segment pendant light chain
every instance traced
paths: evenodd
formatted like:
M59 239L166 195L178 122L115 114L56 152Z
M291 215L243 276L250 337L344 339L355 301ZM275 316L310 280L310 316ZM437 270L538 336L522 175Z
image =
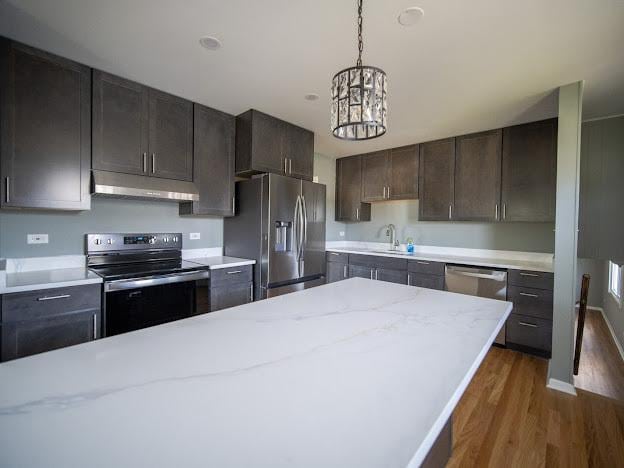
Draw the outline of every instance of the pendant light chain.
M356 63L357 67L362 67L362 56L363 48L362 27L363 20L362 15L362 6L363 0L358 0L358 58Z

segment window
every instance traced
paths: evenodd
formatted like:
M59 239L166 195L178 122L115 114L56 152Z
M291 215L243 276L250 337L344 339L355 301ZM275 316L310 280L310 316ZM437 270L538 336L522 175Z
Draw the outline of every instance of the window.
M608 289L610 294L613 295L618 302L621 302L622 298L622 267L615 263L609 261L609 284Z

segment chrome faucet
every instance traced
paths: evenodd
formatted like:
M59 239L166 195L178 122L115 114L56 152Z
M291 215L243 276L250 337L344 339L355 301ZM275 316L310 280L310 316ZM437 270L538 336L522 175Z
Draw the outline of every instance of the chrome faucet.
M396 228L393 224L389 224L388 226L387 224L386 236L390 236L390 250L396 250L396 249L399 245L399 243L396 237Z

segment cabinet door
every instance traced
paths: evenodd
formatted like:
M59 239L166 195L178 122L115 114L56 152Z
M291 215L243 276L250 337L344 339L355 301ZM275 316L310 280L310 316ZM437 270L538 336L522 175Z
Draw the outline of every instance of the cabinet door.
M445 277L436 275L427 274L410 272L408 275L408 285L431 289L440 290L444 290Z
M379 151L377 152L361 155L362 176L361 201L366 202L378 201L387 199L387 192L389 184L388 176L389 158L389 151Z
M421 144L420 148L419 187L420 193L419 212L419 219L431 221L452 219L453 188L455 157L455 137Z
M61 315L46 317L41 319L2 323L1 330L1 361L6 361L94 340L100 336L100 309L92 309Z
M93 104L92 137L93 141L92 162L94 169L131 174L143 175L148 173L147 157L148 153L148 88L137 83L114 76L98 70L93 70Z
M336 209L335 211L336 221L370 221L370 204L361 203L361 160L360 156L352 156L354 157L341 158L336 161L337 166L336 197Z
M1 207L38 208L74 210L90 209L89 185L91 142L90 120L91 106L91 72L88 67L21 44L0 38L0 151L2 182Z
M390 282L400 284L407 285L407 271L403 270L397 270L381 268L376 269L375 279L382 281Z
M389 157L388 183L389 183L387 198L396 200L401 199L417 199L419 186L419 145L412 145L390 150Z
M285 158L283 154L283 142L284 122L263 113L252 109L236 117L236 175L248 175L260 172L266 172L278 174L285 174Z
M211 312L248 303L252 301L253 287L253 283L240 283L236 284L231 284L220 286L210 288L210 310Z
M495 221L499 220L501 174L502 130L494 130L486 132L456 137L456 148L454 184L453 220L484 221Z
M557 119L551 119L543 121L510 127L503 130L502 183L502 211L503 221L548 222L555 222L557 126Z
M330 283L342 280L348 278L348 265L346 264L335 262L326 262L326 277L327 283Z
M506 344L508 348L532 351L538 354L550 357L552 344L552 321L513 313L509 317L506 323Z
M288 175L310 181L313 179L314 151L314 134L306 129L285 123L283 137L283 151L284 157L288 158Z
M231 115L194 103L194 160L193 179L199 190L200 201L180 204L180 214L227 216L234 216L234 156L235 120Z
M190 101L157 90L149 89L149 163L151 175L163 178L191 181L193 168L193 107Z
M348 274L349 278L357 277L369 279L374 279L374 272L375 268L357 265L349 265Z

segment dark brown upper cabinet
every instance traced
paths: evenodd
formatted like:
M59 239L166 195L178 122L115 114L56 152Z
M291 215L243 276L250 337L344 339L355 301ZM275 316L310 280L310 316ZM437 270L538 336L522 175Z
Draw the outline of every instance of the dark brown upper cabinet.
M502 221L547 222L555 222L556 194L557 126L557 119L550 119L511 127L503 129L502 182Z
M362 178L361 189L361 201L366 202L370 202L386 200L389 182L389 150L375 152L361 155Z
M253 109L236 117L236 175L244 177L266 172L280 174L312 181L313 175L314 145L314 133L307 130Z
M0 141L1 207L71 210L85 210L90 208L89 184L91 143L90 121L91 103L91 73L89 68L66 59L0 37Z
M450 138L420 144L419 191L419 219L428 221L453 220L454 180L455 156L455 138Z
M474 134L456 137L456 142L454 180L454 199L452 216L454 220L479 221L498 221L500 216L501 159L502 147L502 130L498 129Z
M371 206L367 203L362 203L361 198L362 172L362 160L360 156L350 156L352 157L341 158L336 160L336 202L335 217L336 221L370 221L371 217Z
M389 161L388 176L389 180L388 187L388 198L394 200L417 199L419 195L419 145L408 146L391 149L389 153Z
M131 174L148 175L162 178L191 181L193 176L193 104L186 100L101 71L93 70L93 150L92 163L94 169Z
M92 139L93 143L92 162L94 169L131 174L148 175L148 154L149 150L148 131L149 99L148 88L139 84L98 70L93 70L93 88Z
M387 200L418 199L419 150L417 144L404 147L395 148L362 155L362 202L370 202Z
M199 191L200 200L196 202L181 203L179 211L181 215L201 215L234 216L234 175L235 117L225 113L194 103L194 164L193 179Z

